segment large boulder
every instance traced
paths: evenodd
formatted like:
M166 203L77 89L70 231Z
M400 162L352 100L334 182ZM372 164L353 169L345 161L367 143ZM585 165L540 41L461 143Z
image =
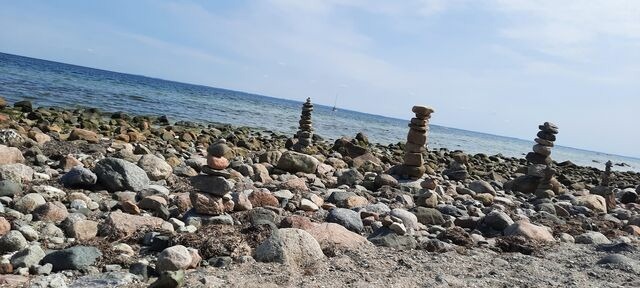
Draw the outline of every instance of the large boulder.
M578 206L583 206L600 213L606 213L607 211L606 201L603 196L591 194L590 195L580 196L575 197L572 201L572 204Z
M445 223L445 219L439 210L433 208L417 207L414 213L421 224L428 225L441 225Z
M387 227L383 227L378 229L367 238L372 243L377 246L388 247L393 248L397 250L411 250L417 248L417 242L414 236L410 235L399 235L394 232Z
M146 172L148 177L152 180L161 180L166 179L173 173L173 169L167 162L160 158L152 154L144 154L138 162L138 166L142 168Z
M190 266L193 260L190 252L185 246L178 245L167 248L160 253L157 258L156 268L159 272L170 271L174 271L186 269Z
M13 181L17 183L24 183L31 182L33 179L34 172L33 168L23 164L19 163L12 164L0 165L0 180L9 180Z
M294 228L281 228L272 232L271 236L256 248L255 255L256 260L263 262L275 262L285 264L290 266L303 268L314 264L324 259L324 255L320 246L316 240L308 233L303 230Z
M45 256L45 253L39 245L33 245L21 250L13 255L10 260L14 268L24 267L28 268L38 264Z
M150 181L146 173L143 169L128 161L116 158L105 158L97 163L94 171L98 177L99 182L112 192L128 190L135 191L141 191L149 186Z
M550 232L548 227L541 226L535 225L525 221L519 221L507 227L503 232L505 236L522 236L527 239L530 240L546 242L553 242L554 240L553 236Z
M287 151L282 154L279 160L277 166L279 169L293 173L301 172L306 173L315 173L320 162L315 158L309 155L291 151Z
M52 252L47 255L42 259L41 263L45 264L49 263L53 265L53 271L55 272L65 270L78 270L85 269L94 264L98 258L102 256L102 254L98 248L86 246L74 246L74 247Z
M14 147L9 147L4 145L0 145L0 165L11 164L20 163L24 163L25 159L22 154L20 150Z
M314 237L321 247L323 251L341 251L354 250L364 245L370 245L367 239L358 234L350 231L341 225L333 223L323 223L321 224L315 225L305 230Z

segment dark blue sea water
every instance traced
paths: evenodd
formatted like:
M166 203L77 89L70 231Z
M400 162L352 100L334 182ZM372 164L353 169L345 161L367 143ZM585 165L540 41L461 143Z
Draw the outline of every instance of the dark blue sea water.
M290 134L295 133L303 99L294 101L210 87L175 82L36 59L0 53L0 95L9 101L30 100L39 106L82 107L97 107L107 111L122 111L134 114L157 115L167 115L172 120L189 120L203 122L229 123L234 125L255 127ZM316 105L313 116L316 133L326 138L334 139L344 136L352 137L358 132L364 132L371 141L385 144L401 142L406 139L408 119L397 119L345 110L332 111L331 107ZM439 148L458 149L469 153L502 154L506 156L521 157L532 149L534 142L439 126L432 124L429 145L431 149ZM630 165L630 167L614 167L618 170L640 171L640 159L563 147L554 147L552 157L557 161L569 160L577 164L591 166L602 169L607 160ZM532 140L537 132L537 127L531 126Z

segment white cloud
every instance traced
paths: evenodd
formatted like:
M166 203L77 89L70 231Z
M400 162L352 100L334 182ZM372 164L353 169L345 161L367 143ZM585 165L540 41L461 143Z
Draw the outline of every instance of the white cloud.
M607 41L607 37L617 37L624 41L640 41L640 1L630 0L594 0L590 1L574 0L564 0L560 1L552 0L494 0L494 6L497 11L507 16L510 20L509 26L502 28L502 34L506 37L523 42L527 46L550 55L563 57L578 61L585 61L587 57L596 52L598 41Z

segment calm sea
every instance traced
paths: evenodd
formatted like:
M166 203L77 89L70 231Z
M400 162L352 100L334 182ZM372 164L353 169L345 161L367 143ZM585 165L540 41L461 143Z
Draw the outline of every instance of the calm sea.
M134 114L157 115L167 115L173 120L188 120L202 122L230 123L234 125L255 127L290 134L295 132L303 99L294 101L210 87L181 83L36 59L0 53L0 95L9 101L30 100L37 106L83 107L97 107L107 111L122 111ZM316 105L313 116L317 134L330 139L346 136L352 137L358 132L364 132L371 141L385 144L405 141L408 119L397 119L345 110L332 111L331 107ZM431 149L441 148L458 149L470 153L501 154L506 156L521 157L532 149L534 142L439 126L432 124L429 145ZM553 150L553 158L557 161L569 160L577 164L603 169L605 162L624 163L630 166L613 166L617 170L630 170L640 172L640 159L557 146ZM536 127L532 127L532 137L537 133Z

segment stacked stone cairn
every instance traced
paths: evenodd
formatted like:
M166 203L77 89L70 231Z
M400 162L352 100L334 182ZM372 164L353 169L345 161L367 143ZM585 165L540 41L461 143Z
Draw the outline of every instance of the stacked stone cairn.
M533 152L527 153L526 158L531 164L528 168L528 175L539 178L538 186L535 192L536 196L540 198L549 198L555 195L553 188L552 182L558 182L554 178L555 172L551 167L552 161L551 156L551 148L554 147L554 142L558 133L558 127L554 124L546 121L543 125L539 125L540 130L537 134L536 143L533 147Z
M299 122L299 129L296 135L297 141L293 147L294 150L298 152L304 152L312 145L313 129L312 125L311 114L313 110L313 105L310 98L307 98L305 103L303 104L301 116Z
M207 164L201 167L202 173L191 178L191 182L196 191L190 193L190 200L195 211L200 214L207 215L218 215L233 211L234 203L230 193L234 187L234 183L228 180L230 174L226 169L229 165L228 158L232 158L234 151L225 143L227 142L223 140L210 145L207 150Z
M409 124L410 129L407 136L407 141L405 146L404 163L401 170L401 176L405 176L412 179L418 179L422 177L426 170L424 162L423 154L426 150L425 146L427 142L428 132L428 123L434 110L432 108L424 106L413 106L412 111L416 115L411 120Z
M616 196L614 192L612 187L610 187L611 182L613 177L611 170L613 163L609 160L605 165L605 171L602 173L601 178L600 185L596 187L592 190L592 193L602 196L605 200L608 211L616 208Z
M468 170L469 160L468 155L461 151L455 151L451 154L452 160L449 165L449 168L443 171L443 174L451 180L462 181L467 179L470 175Z

